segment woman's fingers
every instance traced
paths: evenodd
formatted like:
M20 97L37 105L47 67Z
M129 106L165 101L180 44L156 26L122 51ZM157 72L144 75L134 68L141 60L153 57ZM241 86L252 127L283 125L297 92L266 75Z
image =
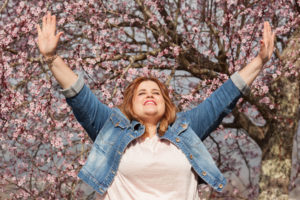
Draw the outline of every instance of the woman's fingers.
M43 32L45 29L45 27L47 23L46 16L47 15L45 15L42 20L43 22L42 26Z
M265 33L266 37L267 38L265 38L267 46L269 46L270 38L271 34L269 33L271 33L270 28L270 24L267 22L265 22L266 30L266 35Z
M58 42L60 38L63 33L61 32L57 34L55 34L56 30L56 17L54 14L53 17L49 11L43 18L43 23L42 28L38 23L36 26L38 34L38 46L40 50L40 52L44 55L49 55L53 53L54 52Z
M269 57L269 60L273 52L274 47L274 43L275 33L273 32L272 31L271 27L269 23L270 22L264 22L264 30L263 37L264 47L268 57Z
M48 12L43 18L43 23L41 31L44 34L51 34L55 35L56 27L56 17L54 14L52 17L50 12Z
M63 32L59 32L56 36L56 42L58 42L61 36L62 34L63 36Z
M270 44L271 48L272 46L272 39L273 35L271 27L268 21L268 40Z
M51 22L51 13L49 11L47 14L46 20L47 18L47 24L50 24Z
M272 33L270 24L268 22L264 22L263 38L263 41L265 45L267 48L271 46L272 44L271 45L272 41L273 33Z
M274 46L274 42L275 34L273 33L270 25L269 22L265 21L264 24L263 31L262 40L260 41L261 47L259 55L262 59L264 63L268 61L271 57L273 52Z
M272 33L271 27L269 23L267 21L267 34L268 48L269 46L271 51L274 45L274 35L275 37L274 33Z
M264 22L263 36L263 41L266 42L267 34L267 22Z
M51 31L52 33L52 25L51 14L52 13L48 12L47 17L47 27L48 31Z
M52 16L51 17L51 30L53 33L54 34L55 34L56 28L56 16L54 15Z

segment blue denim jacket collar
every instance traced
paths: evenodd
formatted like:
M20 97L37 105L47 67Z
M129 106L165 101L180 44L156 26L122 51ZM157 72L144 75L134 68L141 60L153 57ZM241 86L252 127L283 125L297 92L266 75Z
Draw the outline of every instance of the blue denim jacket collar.
M110 118L115 126L116 127L118 126L122 128L127 128L132 125L131 124L130 122L123 114L123 113L117 108L112 110L116 111L112 113L110 117Z
M111 119L115 126L118 126L122 128L126 128L130 127L133 131L141 131L145 128L143 124L136 120L129 121L129 119L123 114L119 108L114 108L115 113L112 114ZM158 129L160 125L160 121L159 121L156 126L157 128ZM177 130L184 131L185 129L183 130L179 129Z

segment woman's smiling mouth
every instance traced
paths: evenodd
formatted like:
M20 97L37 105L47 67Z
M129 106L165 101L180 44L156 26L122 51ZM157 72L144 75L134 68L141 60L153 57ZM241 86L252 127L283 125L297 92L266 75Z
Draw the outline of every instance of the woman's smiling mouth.
M153 100L146 100L143 105L157 105L155 101Z

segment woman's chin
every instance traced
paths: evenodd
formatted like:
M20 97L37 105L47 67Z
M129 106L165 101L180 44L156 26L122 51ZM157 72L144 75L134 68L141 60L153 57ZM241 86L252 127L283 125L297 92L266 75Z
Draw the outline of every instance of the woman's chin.
M149 120L151 121L155 120L156 121L160 121L158 120L162 117L163 113L160 113L159 110L154 108L155 109L147 108L149 109L144 109L143 111L136 115L139 117L139 118L144 120L149 121Z
M147 116L151 115L152 116L158 115L157 114L159 113L155 110L148 110L143 113Z

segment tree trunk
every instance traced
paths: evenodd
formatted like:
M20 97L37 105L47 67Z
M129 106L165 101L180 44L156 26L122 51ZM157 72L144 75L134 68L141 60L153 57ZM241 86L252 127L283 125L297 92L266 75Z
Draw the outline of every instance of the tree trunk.
M296 82L292 83L286 78L282 77L273 85L281 89L280 95L282 95L278 100L280 107L273 113L278 119L273 119L269 126L270 128L265 138L260 145L263 153L262 157L260 186L261 193L259 199L288 199L288 190L291 166L292 147L294 135L296 131L298 121L297 116L299 104L299 83Z
M274 118L269 121L269 128L264 139L258 142L262 150L261 176L259 184L260 188L260 192L259 199L288 199L288 190L290 178L290 174L292 163L292 148L294 135L298 126L298 122L299 116L298 112L299 104L299 77L288 78L283 75L276 80L272 85L270 91L276 100L276 104L280 107L275 109L273 114ZM287 66L291 61L296 67L296 69L299 73L300 63L299 57L300 41L300 28L298 28L290 39L286 48L282 54L281 58Z

